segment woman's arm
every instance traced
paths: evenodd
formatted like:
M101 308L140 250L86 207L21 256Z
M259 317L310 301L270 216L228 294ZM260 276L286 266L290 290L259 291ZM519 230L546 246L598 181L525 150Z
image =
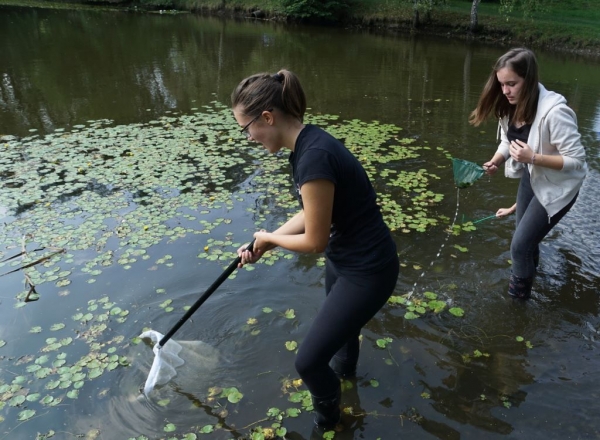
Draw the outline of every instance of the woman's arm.
M510 153L514 160L527 164L531 164L536 166L540 166L556 170L562 170L564 166L564 160L562 155L546 155L534 153L528 144L519 140L511 141L510 149Z
M266 252L278 246L295 252L308 253L316 253L323 252L328 242L332 220L333 200L335 187L333 182L323 179L306 182L301 188L304 209L295 215L274 232L270 233L263 231L257 232L253 235L256 240L252 252L246 250L244 245L237 251L241 259L240 267L248 263L254 263Z
M332 181L324 179L316 179L308 182L301 186L302 199L304 207L303 211L297 215L276 231L272 233L258 232L254 234L256 241L254 247L255 251L264 251L276 246L295 252L304 253L319 253L324 251L328 243L332 220L333 202L335 187ZM299 226L303 223L303 229ZM300 215L302 214L302 221Z
M567 105L559 105L548 113L547 120L549 135L549 147L547 144L542 147L542 153L534 153L528 144L520 141L512 142L510 146L510 154L517 161L538 166L549 168L555 170L566 170L581 169L585 163L585 150L581 142L581 136L578 130L575 113ZM542 154L548 148L550 148L550 154Z
M549 143L555 147L563 160L563 164L561 168L551 167L555 169L574 170L580 169L585 166L586 157L586 153L581 141L581 136L578 130L577 121L575 113L571 108L566 105L559 105L548 114L548 127L550 134ZM544 161L557 156L552 155L548 156L544 155L541 160ZM536 153L536 165L538 156Z
M287 221L279 228L272 233L276 234L287 235L292 235L299 234L303 233L305 229L304 220L304 211L300 211Z
M515 212L517 204L515 203L509 208L499 208L496 214L497 217L503 217L511 214Z
M500 152L496 152L490 161L486 162L482 165L485 170L486 174L491 175L495 173L501 165L505 162L505 158Z

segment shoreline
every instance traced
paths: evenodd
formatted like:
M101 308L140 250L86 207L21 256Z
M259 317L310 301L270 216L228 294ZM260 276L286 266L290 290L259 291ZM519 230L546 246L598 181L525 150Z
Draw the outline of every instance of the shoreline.
M181 3L178 9L164 9L157 5L141 7L133 6L128 0L104 1L92 3L85 0L70 0L63 2L39 0L28 1L20 0L0 0L0 6L60 9L99 10L128 12L133 13L173 14L188 13L214 17L272 22L287 24L305 24L363 31L368 31L381 35L420 35L454 39L458 41L468 41L505 47L525 46L534 50L541 49L567 55L581 56L592 59L600 59L600 46L580 47L575 43L553 41L542 44L536 42L534 37L518 38L507 29L487 24L480 25L478 32L470 34L465 16L458 20L449 21L451 17L443 12L435 11L423 20L422 24L416 29L412 27L411 17L392 16L383 18L355 14L342 21L331 22L313 21L302 22L275 11L262 10L257 7L226 6L192 5L188 8L182 8Z
M429 21L418 29L412 29L410 20L404 20L397 18L384 19L372 18L353 17L346 22L321 25L337 28L354 29L364 31L371 31L378 34L387 35L420 35L454 39L458 41L469 41L505 47L525 46L534 50L541 49L567 55L575 55L595 59L600 59L600 47L586 48L580 48L569 45L549 44L537 44L533 41L520 41L509 34L505 30L492 28L488 29L484 27L476 34L469 33L466 27L461 25L451 25L436 19ZM171 13L194 13L206 16L263 21L272 21L282 23L294 22L284 16L275 15L260 17L252 16L253 12L236 10L216 10L207 8L188 11L175 11ZM147 11L152 14L159 11Z

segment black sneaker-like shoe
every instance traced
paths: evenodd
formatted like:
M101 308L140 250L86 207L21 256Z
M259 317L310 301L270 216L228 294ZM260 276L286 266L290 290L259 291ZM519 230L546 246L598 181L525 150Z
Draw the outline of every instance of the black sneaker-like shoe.
M356 376L357 361L352 362L344 360L336 356L334 356L330 361L329 365L340 379L345 378L352 378Z
M533 278L522 278L511 274L509 282L508 294L515 298L526 300L530 298L531 294L532 286L533 282Z
M319 397L312 396L312 401L315 413L316 413L314 421L319 428L328 429L332 429L340 422L341 418L340 402L341 398L341 389L339 386L335 393L329 396Z

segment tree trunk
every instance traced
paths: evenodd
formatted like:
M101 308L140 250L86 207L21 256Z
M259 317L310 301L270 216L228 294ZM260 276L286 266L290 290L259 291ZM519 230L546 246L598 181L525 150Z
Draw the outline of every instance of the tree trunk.
M413 21L412 26L413 30L418 28L420 24L419 15L418 4L418 0L413 0Z
M473 33L477 31L478 25L478 6L481 0L473 0L472 5L470 17L470 24L469 29L470 33Z

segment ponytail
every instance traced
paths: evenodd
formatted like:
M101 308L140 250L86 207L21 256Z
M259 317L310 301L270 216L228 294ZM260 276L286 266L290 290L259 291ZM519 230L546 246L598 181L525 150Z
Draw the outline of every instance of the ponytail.
M247 116L254 116L259 114L263 111L278 109L284 113L293 117L302 123L306 108L306 98L304 92L297 76L293 72L283 69L274 74L262 73L253 75L241 81L232 93L231 98L232 108L239 107Z

